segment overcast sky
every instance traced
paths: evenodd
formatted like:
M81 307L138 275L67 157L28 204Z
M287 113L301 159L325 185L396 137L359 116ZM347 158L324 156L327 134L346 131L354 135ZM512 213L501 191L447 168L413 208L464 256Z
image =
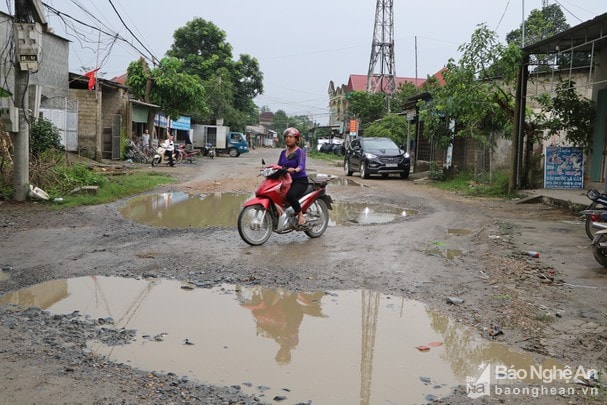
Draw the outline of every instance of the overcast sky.
M264 78L264 94L255 100L258 106L268 106L272 111L283 110L289 115L307 115L323 125L328 121L328 82L333 81L336 87L346 83L350 74L368 74L377 0L182 0L162 1L138 0L43 0L46 4L89 25L100 27L107 32L117 32L143 53L161 59L172 44L174 31L196 17L211 21L227 34L227 42L232 45L235 60L241 54L248 54L258 59ZM507 33L519 27L531 10L541 8L542 0L393 0L396 76L424 78L440 70L450 58L459 59L457 48L468 41L479 23L486 23L489 28L496 31L503 43ZM138 51L123 42L116 43L108 53L108 36L101 34L100 52L96 52L99 33L67 19L73 27L68 27L51 12L46 18L58 34L71 40L70 55L70 71L78 73L83 69L100 66L105 78L110 79L126 72L128 64L139 57ZM607 12L607 0L558 0L569 24L574 26ZM0 10L12 13L8 8L5 1ZM120 16L128 28L122 24Z

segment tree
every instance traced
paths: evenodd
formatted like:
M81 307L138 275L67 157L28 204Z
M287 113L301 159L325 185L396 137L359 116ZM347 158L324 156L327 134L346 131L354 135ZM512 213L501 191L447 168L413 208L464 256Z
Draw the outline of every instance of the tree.
M159 105L165 113L172 117L177 117L181 114L204 114L207 109L204 99L205 93L202 83L198 77L183 73L183 63L175 58L168 57L162 59L158 67L151 70L143 59L130 63L127 72L127 84L132 94L141 99L145 99L149 91L149 102ZM147 85L152 86L146 91Z
M431 102L421 104L420 117L424 122L426 131L432 134L435 140L444 145L451 143L452 132L448 130L449 121L455 120L458 130L454 135L468 137L482 144L491 144L491 133L498 131L509 134L514 114L513 105L514 97L508 85L513 82L516 75L516 67L520 65L521 56L519 48L512 46L504 46L498 42L496 34L481 23L473 34L470 42L459 47L462 57L457 64L451 59L444 74L445 85L434 90ZM500 81L494 80L493 75L497 65L503 75Z
M376 137L386 137L391 139L398 145L406 145L407 127L405 117L394 114L388 114L379 121L372 122L365 131L365 136Z
M358 119L360 123L360 131L364 132L367 127L374 121L382 119L387 112L386 104L385 100L386 94L380 92L371 94L364 91L354 91L347 94L348 108L350 115Z
M253 123L258 117L257 108L253 102L254 98L263 92L263 75L259 67L257 59L242 53L237 61L233 61L232 47L226 40L226 33L211 22L200 18L195 18L174 32L174 42L167 54L183 62L184 71L201 79L207 91L207 100L210 110L204 115L196 118L212 123L218 119L223 119L226 125L236 128L243 128L248 123Z
M561 131L566 131L565 139L574 146L588 148L592 146L592 124L595 114L595 110L591 101L577 94L575 87L575 82L570 80L562 80L557 86L555 96L551 98L546 94L539 97L538 101L542 108L537 120L539 130L548 129L548 135L556 134Z
M532 10L524 23L525 40L524 43L525 46L536 43L540 41L553 36L568 29L569 26L559 4L552 4L544 7L540 10L536 9ZM520 47L522 43L522 26L510 32L506 36L506 42L515 44Z
M545 39L553 36L570 28L562 11L558 4L552 4L544 7L540 10L536 9L532 10L524 23L524 30L525 34L524 43L525 46L536 43ZM552 57L548 55L532 55L530 62L531 65L535 65L539 71L547 71L556 67L551 66L553 62ZM521 46L523 41L522 34L522 26L507 34L506 39L507 43ZM561 56L561 64L568 63L571 55L567 54ZM584 59L584 55L582 55L582 60Z

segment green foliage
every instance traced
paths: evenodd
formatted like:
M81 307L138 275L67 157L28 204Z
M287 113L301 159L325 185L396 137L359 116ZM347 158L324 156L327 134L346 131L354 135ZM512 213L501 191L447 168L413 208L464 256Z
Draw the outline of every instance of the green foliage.
M470 43L460 46L461 58L457 64L451 59L444 74L445 85L436 89L433 93L431 102L420 102L420 118L424 121L426 133L432 134L433 139L442 145L448 145L453 135L467 137L481 144L490 144L491 132L509 133L512 124L514 96L506 84L515 78L520 54L514 47L506 47L498 43L496 34L481 23L473 34ZM490 78L495 72L497 65L501 73L506 75L499 82ZM448 130L449 124L452 120L456 125L455 134Z
M62 196L64 200L60 207L65 207L85 205L94 205L112 202L128 196L142 193L154 189L157 185L171 183L175 182L175 179L159 173L149 172L134 172L130 174L105 179L99 189L98 193L93 195L83 194L69 194Z
M365 131L365 136L372 137L386 137L391 139L398 145L402 145L406 144L407 130L407 125L405 117L394 114L388 114L379 121L372 122Z
M537 98L538 103L542 106L541 113L536 116L535 119L538 130L547 129L550 136L561 131L566 131L565 139L575 146L583 147L587 148L592 146L592 124L595 114L595 110L591 101L577 94L574 81L566 80L561 80L557 86L556 91L556 95L552 98L545 94Z
M181 114L203 114L208 110L205 101L205 92L202 81L197 77L183 72L183 63L177 59L168 57L161 60L158 68L150 69L143 59L130 63L127 72L128 76L126 84L130 87L132 93L141 99L145 98L147 82L151 80L151 87L149 96L150 102L159 105L165 113L172 117L177 117Z
M436 187L445 190L456 191L467 195L476 196L481 196L505 198L511 198L519 196L508 193L509 179L509 173L500 171L493 174L492 178L483 181L470 173L458 173L451 179L433 183Z
M43 118L40 118L32 122L30 129L30 151L33 156L39 156L43 153L51 149L62 149L60 131L52 122Z
M439 181L443 181L445 178L444 170L440 165L433 161L434 162L430 162L429 173L429 178L433 180Z
M551 4L539 10L537 9L531 11L525 22L525 46L539 42L569 29L569 25L561 8L558 4ZM530 65L537 65L536 69L542 71L549 71L551 68L552 56L548 55L531 55ZM522 26L506 34L506 42L520 48L522 42ZM568 52L563 55L560 55L561 63L569 67L570 53ZM581 60L576 56L576 62L573 66L584 66L580 62Z
M179 60L185 73L199 78L207 91L206 98L209 109L205 111L197 111L192 116L203 122L214 122L221 117L229 127L242 129L256 118L257 111L252 99L263 93L263 74L260 69L258 59L242 53L235 62L232 55L232 47L226 40L227 34L213 23L197 17L190 21L183 27L176 30L174 34L174 43L166 54Z
M382 119L387 112L386 102L384 93L377 93L371 94L364 91L355 91L347 94L348 108L350 113L360 121L360 129L363 133L374 121Z
M552 4L540 9L535 9L530 12L524 23L525 37L525 46L533 44L567 30L569 26L563 12L558 4ZM522 26L506 34L506 42L515 44L520 47L522 42Z

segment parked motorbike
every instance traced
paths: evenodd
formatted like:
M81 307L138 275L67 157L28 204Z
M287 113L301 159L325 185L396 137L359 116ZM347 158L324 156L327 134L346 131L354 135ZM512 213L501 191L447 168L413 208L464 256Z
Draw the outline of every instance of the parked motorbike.
M154 168L162 163L170 165L170 161L169 157L165 153L166 149L162 146L158 146L154 155L151 163ZM182 156L176 148L173 152L173 162L174 160L173 166L181 161Z
M186 162L193 163L195 163L197 159L200 154L200 150L194 148L192 144L184 145L186 144L182 145L178 148L179 155L180 154L181 155L181 159Z
M595 189L591 189L585 195L592 201L585 210L584 210L579 213L585 216L585 230L588 237L592 240L594 240L596 230L607 229L607 194L601 193Z
M592 242L593 255L596 261L604 267L607 267L607 229L603 229L596 232L594 238Z
M203 155L207 156L208 158L212 159L216 156L216 152L215 148L211 143L207 143L203 150Z
M254 197L245 202L238 218L238 230L241 237L246 243L254 246L261 245L267 241L273 232L283 234L295 231L303 231L308 237L315 238L320 237L325 231L328 225L329 217L329 209L332 209L332 199L326 192L326 186L333 177L318 176L314 179L309 179L309 185L305 194L299 199L306 221L304 225L298 225L298 220L292 207L288 206L285 197L290 185L290 177L285 168L277 165L270 165L262 169L260 175L266 179L258 186Z

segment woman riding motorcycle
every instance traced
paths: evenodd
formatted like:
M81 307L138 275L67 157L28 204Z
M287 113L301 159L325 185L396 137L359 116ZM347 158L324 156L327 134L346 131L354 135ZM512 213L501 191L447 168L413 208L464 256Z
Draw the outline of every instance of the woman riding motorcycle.
M290 127L283 132L283 136L285 141L286 147L279 156L278 165L287 168L287 172L291 175L292 181L289 190L286 195L286 199L290 204L298 218L298 225L303 225L305 222L305 218L302 212L299 200L304 194L308 186L308 178L306 172L306 154L305 150L299 147L300 133L296 128Z

